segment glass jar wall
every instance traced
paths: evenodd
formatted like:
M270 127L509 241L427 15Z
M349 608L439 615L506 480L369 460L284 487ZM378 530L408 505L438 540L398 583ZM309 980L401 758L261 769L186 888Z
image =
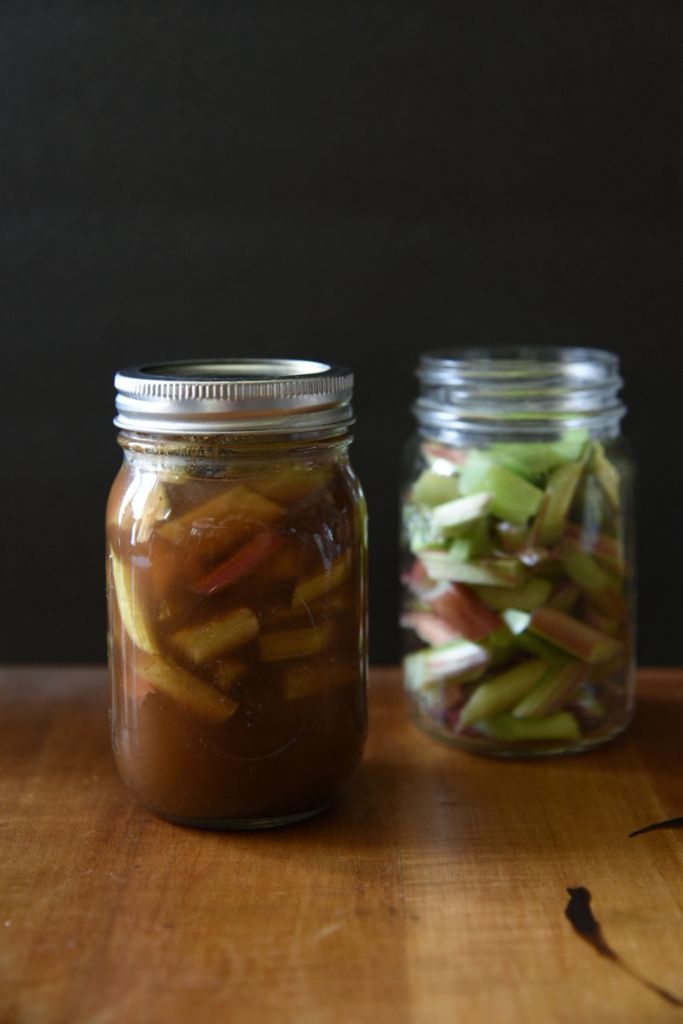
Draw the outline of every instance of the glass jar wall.
M419 430L408 447L402 521L402 631L404 639L404 679L414 720L430 734L469 751L506 756L543 755L584 750L606 741L624 729L632 713L634 684L634 582L631 461L618 427L625 410L617 395L621 385L616 356L596 349L470 349L424 355L418 370L422 390L414 408Z
M351 375L318 364L280 363L239 364L225 363L173 365L126 372L117 378L123 466L113 486L107 512L112 737L117 766L124 780L150 809L179 823L219 828L251 828L281 824L314 814L334 801L357 769L365 739L366 613L365 509L361 489L348 460Z

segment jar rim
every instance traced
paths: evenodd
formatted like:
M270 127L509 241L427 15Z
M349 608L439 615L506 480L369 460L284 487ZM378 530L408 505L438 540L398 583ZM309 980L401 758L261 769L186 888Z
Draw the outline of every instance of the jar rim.
M480 374L489 379L517 377L523 372L537 378L552 369L570 371L573 378L596 381L617 375L619 371L619 356L605 349L582 346L471 346L430 351L422 354L416 373L420 380L427 382L449 382L462 373L470 377Z
M346 368L315 360L244 357L240 358L215 358L147 363L117 372L115 378L117 415L113 423L123 430L171 434L250 433L258 431L299 433L320 430L327 432L346 429L353 419L350 402L353 390L353 373Z
M618 393L623 385L617 355L607 350L585 347L532 346L455 348L426 352L421 357L416 373L420 381L420 393L413 409L420 428L427 432L455 431L466 434L484 430L503 432L513 429L519 435L535 434L560 427L585 427L596 434L615 434L626 410Z

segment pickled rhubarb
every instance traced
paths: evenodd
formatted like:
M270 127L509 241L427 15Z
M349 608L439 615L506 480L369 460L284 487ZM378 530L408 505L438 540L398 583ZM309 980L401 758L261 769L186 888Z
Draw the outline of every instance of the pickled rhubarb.
M271 456L266 460L240 467L238 480L230 463L217 477L175 473L140 475L134 466L126 465L112 495L108 516L112 701L117 761L123 776L152 808L175 820L265 818L318 809L331 801L357 765L366 729L364 710L365 593L362 507L344 465L329 459L309 463Z

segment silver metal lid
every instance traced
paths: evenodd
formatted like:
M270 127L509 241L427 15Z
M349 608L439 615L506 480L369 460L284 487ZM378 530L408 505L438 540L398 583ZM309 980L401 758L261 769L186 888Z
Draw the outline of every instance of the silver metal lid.
M350 370L321 362L289 359L245 359L183 361L143 365L118 372L115 377L117 415L113 423L123 430L170 434L229 434L261 431L299 433L323 430L327 433L342 432L353 420L351 405L353 376Z

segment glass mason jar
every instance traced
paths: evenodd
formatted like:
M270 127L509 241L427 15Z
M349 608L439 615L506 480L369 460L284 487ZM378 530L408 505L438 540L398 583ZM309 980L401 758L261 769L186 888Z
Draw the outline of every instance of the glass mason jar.
M124 458L107 507L107 556L111 721L114 753L120 775L145 805L161 816L181 824L224 829L270 827L309 817L333 803L357 770L366 736L366 513L361 487L349 463L352 380L350 372L321 363L290 360L232 360L145 366L117 373L117 424Z
M605 742L622 731L631 717L634 694L634 581L631 460L618 428L625 409L617 395L622 384L617 357L605 351L579 348L491 349L438 352L422 356L417 373L422 387L414 408L418 429L408 451L402 522L404 678L414 720L428 733L469 751L505 756L540 755L581 751Z

